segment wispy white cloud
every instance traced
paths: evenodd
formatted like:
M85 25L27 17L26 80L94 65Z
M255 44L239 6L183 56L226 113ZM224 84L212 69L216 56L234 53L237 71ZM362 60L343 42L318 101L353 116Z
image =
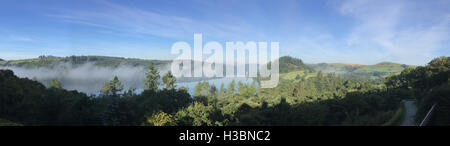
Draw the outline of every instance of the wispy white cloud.
M368 49L366 50L376 49L380 51L379 56L372 56L383 60L387 60L418 64L423 64L434 57L449 54L441 54L437 53L441 49L450 49L448 46L445 48L443 42L449 39L450 29L450 11L443 9L438 12L434 10L441 1L437 1L431 5L416 1L397 0L399 1L385 0L370 1L368 0L345 0L338 7L338 11L343 15L354 19L356 24L346 41L349 47L358 47L358 49ZM450 8L448 5L444 7Z

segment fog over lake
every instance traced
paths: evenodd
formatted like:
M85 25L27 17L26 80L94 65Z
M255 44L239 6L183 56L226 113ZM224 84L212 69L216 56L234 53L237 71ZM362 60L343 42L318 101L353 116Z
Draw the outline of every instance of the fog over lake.
M77 66L75 66L68 63L66 64L61 64L52 68L43 67L37 68L27 68L7 66L5 67L0 67L0 69L9 69L13 71L16 76L23 78L36 79L47 87L49 87L50 80L55 79L60 81L64 89L71 90L75 90L89 94L98 94L105 82L112 79L116 75L123 85L125 90L132 89L136 89L136 92L141 92L144 87L146 68L142 66L137 66L121 65L115 68L107 67L100 67L89 63ZM207 80L210 85L214 85L219 89L221 84L224 83L225 87L233 80L240 81L244 83L252 83L252 78L226 78L204 79L194 79L184 78L182 79L178 79L176 85L179 87L183 86L189 89L189 93L192 95L196 84L200 81ZM167 65L159 68L160 74L162 77L168 70Z

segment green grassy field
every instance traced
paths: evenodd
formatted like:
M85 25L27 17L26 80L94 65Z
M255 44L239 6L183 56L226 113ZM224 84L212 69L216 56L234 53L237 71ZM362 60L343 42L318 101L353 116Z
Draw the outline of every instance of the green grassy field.
M339 74L348 75L352 77L360 77L370 79L377 79L384 78L391 74L398 74L406 68L410 67L414 67L416 66L395 63L389 62L383 62L373 65L352 64L342 63L327 63L313 64L309 65L311 66L317 71L321 71L325 73L328 73L333 72Z
M297 75L301 76L299 77L304 77L306 79L313 77L316 77L317 73L315 72L308 73L310 72L302 70L301 70L299 71L293 71L288 73L284 73L280 74L280 78L283 79L287 80L291 80L295 82L299 81L300 80L296 80Z
M8 61L8 64L13 65L15 65L23 63L34 63L39 62L39 59L37 58L34 58L30 59L24 59L18 60Z
M355 70L355 72L373 72L390 73L398 73L402 71L402 70L406 67L400 64L387 62L382 62L384 63L379 63L375 65L370 65L362 66Z
M391 74L397 74L404 70L405 65L394 63L387 62L384 62L373 65L350 64L343 63L339 63L321 64L312 65L316 70L316 72L312 72L304 70L293 71L286 73L281 73L279 77L283 79L297 81L296 79L297 75L306 79L317 76L317 71L322 71L326 73L329 72L334 72L340 74L342 73L347 74L356 74L361 76L364 75L370 79L377 79L381 77L383 78Z

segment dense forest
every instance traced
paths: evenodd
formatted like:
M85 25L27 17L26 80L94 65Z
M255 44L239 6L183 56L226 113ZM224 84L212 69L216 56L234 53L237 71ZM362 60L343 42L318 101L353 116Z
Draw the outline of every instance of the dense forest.
M304 64L301 60L290 57L281 57L280 62L281 73L278 87L270 89L262 89L258 88L259 77L255 78L251 84L233 81L232 83L218 87L211 85L207 81L199 82L195 88L193 95L189 94L186 88L176 86L177 79L172 75L170 71L161 76L154 63L147 63L144 85L146 90L138 94L131 89L125 89L118 76L110 79L101 89L101 94L97 96L89 95L76 91L64 90L58 80L53 80L48 88L34 79L19 78L10 70L0 70L0 125L95 125L118 126L136 125L149 126L182 126L186 125L201 126L260 125L392 125L392 119L397 113L403 99L414 99L418 101L419 112L416 119L421 120L433 104L437 104L437 109L432 118L432 125L450 125L450 103L449 99L450 91L450 57L444 57L433 59L428 65L415 67L403 66L404 70L396 74L390 74L385 78L363 79L332 73L322 72Z

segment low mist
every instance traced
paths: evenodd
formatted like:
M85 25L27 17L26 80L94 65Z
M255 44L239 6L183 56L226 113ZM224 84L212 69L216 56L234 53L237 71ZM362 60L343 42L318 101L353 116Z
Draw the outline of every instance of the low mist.
M75 67L68 63L64 64L62 63L53 68L49 68L45 67L28 69L29 68L13 67L0 67L0 68L5 69L9 69L13 71L16 76L30 79L35 78L46 86L48 87L51 79L56 79L60 81L64 89L71 90L76 90L90 94L95 94L99 92L104 83L110 80L115 76L117 76L124 86L125 91L126 90L134 88L136 89L140 89L144 88L144 84L146 68L142 66L133 66L121 65L117 67L113 68L109 67L100 67L89 63ZM165 73L167 69L161 69L161 74Z

